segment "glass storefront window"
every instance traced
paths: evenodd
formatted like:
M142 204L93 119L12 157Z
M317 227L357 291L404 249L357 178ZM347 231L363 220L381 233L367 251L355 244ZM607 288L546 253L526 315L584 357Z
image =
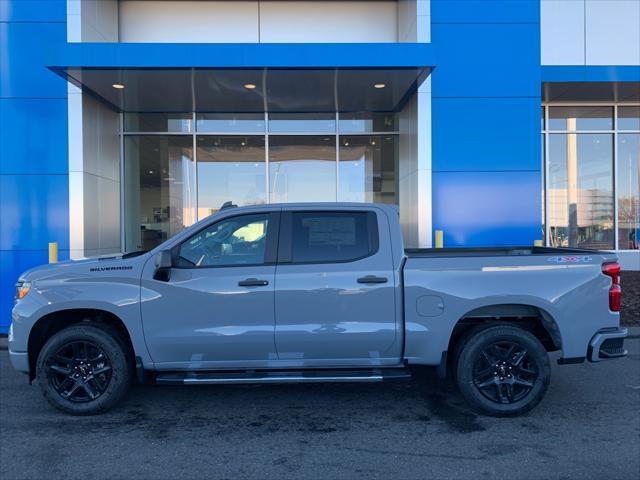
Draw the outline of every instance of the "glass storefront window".
M269 133L334 133L336 130L335 122L336 118L335 113L317 113L309 114L287 113L274 113L269 115Z
M340 142L339 189L338 200L350 202L374 202L396 204L397 185L396 173L397 169L396 162L398 158L398 147L397 136L340 136Z
M191 136L173 136L159 135L149 136L127 135L124 139L124 190L126 210L125 223L125 251L149 250L195 222L195 169Z
M232 133L265 133L265 121L264 114L260 113L254 114L230 114L208 113L203 113L196 116L197 132Z
M265 136L197 136L198 215L198 220L217 212L224 202L231 201L239 206L266 203Z
M618 161L617 184L618 212L618 249L640 249L640 243L640 134L629 134L618 134Z
M130 132L174 132L189 133L193 131L193 121L191 113L124 113L124 130Z
M622 106L618 107L618 129L627 131L631 130L640 131L640 105L638 106Z
M336 159L335 136L278 136L269 136L269 170L270 202L330 202L336 200Z
M548 221L551 246L567 246L597 249L614 249L613 202L613 134L582 134L549 134L549 176L547 186L548 190L549 214Z
M607 106L550 106L548 109L548 129L558 131L591 130L613 130L613 107Z
M397 119L396 113L361 112L363 113L339 113L339 133L358 133L381 132L392 132L398 130Z
M265 113L217 113L197 112L193 126L194 113L125 113L123 125L124 160L125 246L127 251L150 249L196 221L217 212L222 204L229 201L241 206L277 202L330 202L339 201L398 203L398 184L399 145L397 114L381 112L355 113L271 113L265 121ZM338 131L337 117L341 128L350 134L341 136Z

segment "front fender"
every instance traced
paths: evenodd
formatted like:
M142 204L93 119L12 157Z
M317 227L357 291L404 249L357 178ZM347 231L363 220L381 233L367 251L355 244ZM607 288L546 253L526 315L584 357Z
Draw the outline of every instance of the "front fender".
M49 314L71 310L84 309L100 310L113 314L122 321L129 334L136 356L140 356L146 365L151 362L144 340L140 311L140 288L139 281L135 279L121 279L117 283L111 279L72 279L37 282L27 296L16 303L12 311L12 337L9 348L16 352L26 352L30 333L37 322Z

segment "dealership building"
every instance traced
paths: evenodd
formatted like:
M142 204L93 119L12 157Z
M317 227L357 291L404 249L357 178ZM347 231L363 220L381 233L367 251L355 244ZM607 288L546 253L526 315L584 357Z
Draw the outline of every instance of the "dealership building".
M0 0L0 333L8 329L16 278L25 269L48 261L49 242L58 242L60 260L151 248L231 201L237 205L314 201L379 202L398 205L407 245L432 247L436 231L443 231L444 246L545 245L617 250L624 268L640 270L640 0L482 0L312 1Z

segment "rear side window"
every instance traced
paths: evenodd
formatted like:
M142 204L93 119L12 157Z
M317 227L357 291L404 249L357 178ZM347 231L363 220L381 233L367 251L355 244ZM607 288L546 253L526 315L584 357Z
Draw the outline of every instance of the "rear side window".
M291 260L295 263L325 263L350 261L365 257L377 251L377 227L375 221L375 214L366 212L293 212L292 217L292 233Z

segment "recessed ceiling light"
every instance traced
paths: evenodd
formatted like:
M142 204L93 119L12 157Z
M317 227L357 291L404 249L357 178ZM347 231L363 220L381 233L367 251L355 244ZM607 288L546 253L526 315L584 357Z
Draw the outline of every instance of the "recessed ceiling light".
M386 84L384 83L376 83L375 85L374 83L374 88L378 89L382 89L386 87Z
M248 84L244 84L244 88L251 90L255 89L256 87L256 85L251 83L246 83Z
M113 85L112 83L112 87L115 89L123 89L126 87L122 84L118 83L114 83Z

